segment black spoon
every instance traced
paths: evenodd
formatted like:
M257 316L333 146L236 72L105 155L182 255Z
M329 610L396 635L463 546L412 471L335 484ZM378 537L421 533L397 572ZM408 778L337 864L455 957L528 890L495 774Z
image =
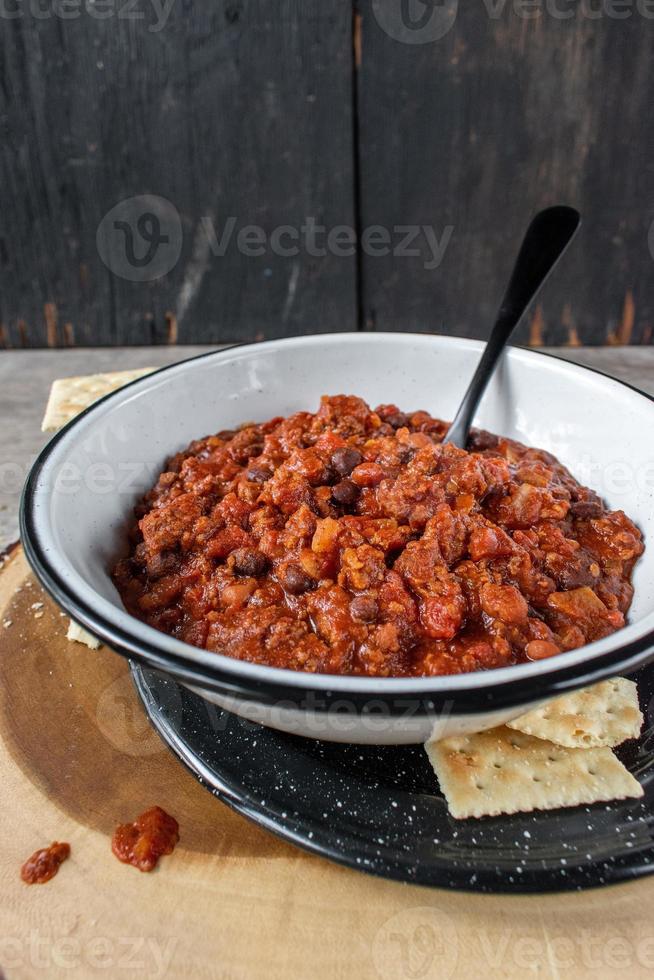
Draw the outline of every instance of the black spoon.
M480 361L455 417L442 442L465 448L476 409L509 338L529 304L568 245L580 225L580 213L574 209L566 206L554 206L541 211L531 221L524 238L494 326Z

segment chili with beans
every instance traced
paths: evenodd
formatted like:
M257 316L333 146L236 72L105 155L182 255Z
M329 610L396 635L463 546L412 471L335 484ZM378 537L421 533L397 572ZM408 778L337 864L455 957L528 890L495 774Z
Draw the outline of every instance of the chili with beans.
M609 511L593 491L582 487L552 455L485 432L473 432L467 452L441 442L448 425L423 411L404 413L391 404L373 410L359 397L323 397L317 414L304 412L200 439L174 457L137 510L130 555L119 563L113 576L127 609L141 620L192 645L250 662L297 670L382 677L451 674L538 660L604 637L623 626L632 597L631 571L643 548L640 531L622 511Z

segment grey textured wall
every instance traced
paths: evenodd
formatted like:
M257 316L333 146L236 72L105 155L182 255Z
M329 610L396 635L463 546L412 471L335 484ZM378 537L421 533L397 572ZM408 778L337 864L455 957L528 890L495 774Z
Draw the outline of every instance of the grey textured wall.
M651 343L653 322L654 117L652 72L654 1L643 0L357 0L114 0L90 1L7 0L0 13L0 347L225 342L339 329L419 330L483 336L488 329L522 231L535 209L558 201L582 210L584 227L519 337L530 343Z

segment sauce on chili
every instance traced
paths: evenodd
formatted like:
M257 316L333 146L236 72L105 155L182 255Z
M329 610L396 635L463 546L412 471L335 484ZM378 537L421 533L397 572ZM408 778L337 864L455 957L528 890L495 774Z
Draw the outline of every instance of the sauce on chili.
M342 395L322 398L318 413L303 412L203 438L173 457L138 509L129 556L118 564L113 576L127 609L141 620L192 645L251 662L304 671L380 676L414 676L458 673L541 659L606 636L623 626L632 597L631 571L643 548L641 532L622 511L609 511L595 493L579 484L551 454L480 430L472 434L468 451L440 444L448 425L423 411L404 413L393 404L372 409L360 398Z
M45 883L56 875L61 865L70 855L71 849L69 844L64 842L53 842L49 847L40 849L34 852L21 867L21 878L26 884Z
M132 823L119 825L114 832L111 844L114 855L121 861L132 865L144 872L152 871L156 866L161 856L171 854L179 839L179 829L177 821L157 805L145 811Z

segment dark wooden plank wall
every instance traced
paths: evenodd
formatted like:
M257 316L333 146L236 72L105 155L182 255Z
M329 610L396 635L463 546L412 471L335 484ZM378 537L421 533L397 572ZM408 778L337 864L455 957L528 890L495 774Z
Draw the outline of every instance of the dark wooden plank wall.
M244 256L236 247L235 234L251 223L269 232L282 223L299 227L308 216L325 225L353 224L351 8L346 0L174 0L168 19L159 31L151 0L136 0L143 20L114 16L100 21L86 14L73 19L23 17L0 21L2 63L0 67L0 316L6 344L111 344L224 341L356 327L356 258L275 255L269 248L261 255ZM117 203L144 194L166 199L123 206L116 218L134 223L142 213L155 213L173 251L182 238L180 258L166 276L137 283L121 274L134 272L125 262L125 233L114 228L114 274L101 262L96 246L96 231L104 214ZM237 219L226 255L214 255L204 219L210 218L218 243L229 218ZM147 258L145 243L135 240L134 252ZM134 271L147 276L158 269L146 267ZM165 262L168 245L154 256Z
M430 330L482 337L490 322L522 230L534 209L557 200L575 204L584 212L584 229L522 333L523 343L651 343L654 308L652 289L654 197L654 83L651 78L654 22L643 15L645 0L628 7L607 0L557 1L570 18L530 5L498 0L171 0L167 16L158 15L153 0L117 1L112 14L101 20L82 10L76 18L33 17L26 3L13 18L0 18L0 347L231 341L340 329ZM270 244L239 247L235 236L250 224L267 234L287 225L304 240L294 256ZM329 230L345 226L372 237L352 255L347 235L322 256L325 232L315 248L306 247L306 218ZM234 226L225 254L218 254L221 235Z
M512 263L517 242L533 211L552 203L571 203L583 213L584 225L575 243L541 295L543 300L518 339L538 343L651 343L654 318L654 258L648 246L648 230L654 218L654 20L644 18L633 5L630 16L616 20L608 3L599 19L587 15L602 8L602 1L514 4L508 0L447 0L434 4L408 0L408 10L418 25L425 20L422 37L450 28L432 43L404 43L421 37L420 30L402 30L397 0L361 0L359 95L361 211L363 225L428 224L441 236L447 225L453 230L441 262L435 270L424 269L424 258L363 257L364 323L376 329L434 331L481 337L488 330ZM552 11L573 12L561 20ZM619 13L631 8L616 4Z

